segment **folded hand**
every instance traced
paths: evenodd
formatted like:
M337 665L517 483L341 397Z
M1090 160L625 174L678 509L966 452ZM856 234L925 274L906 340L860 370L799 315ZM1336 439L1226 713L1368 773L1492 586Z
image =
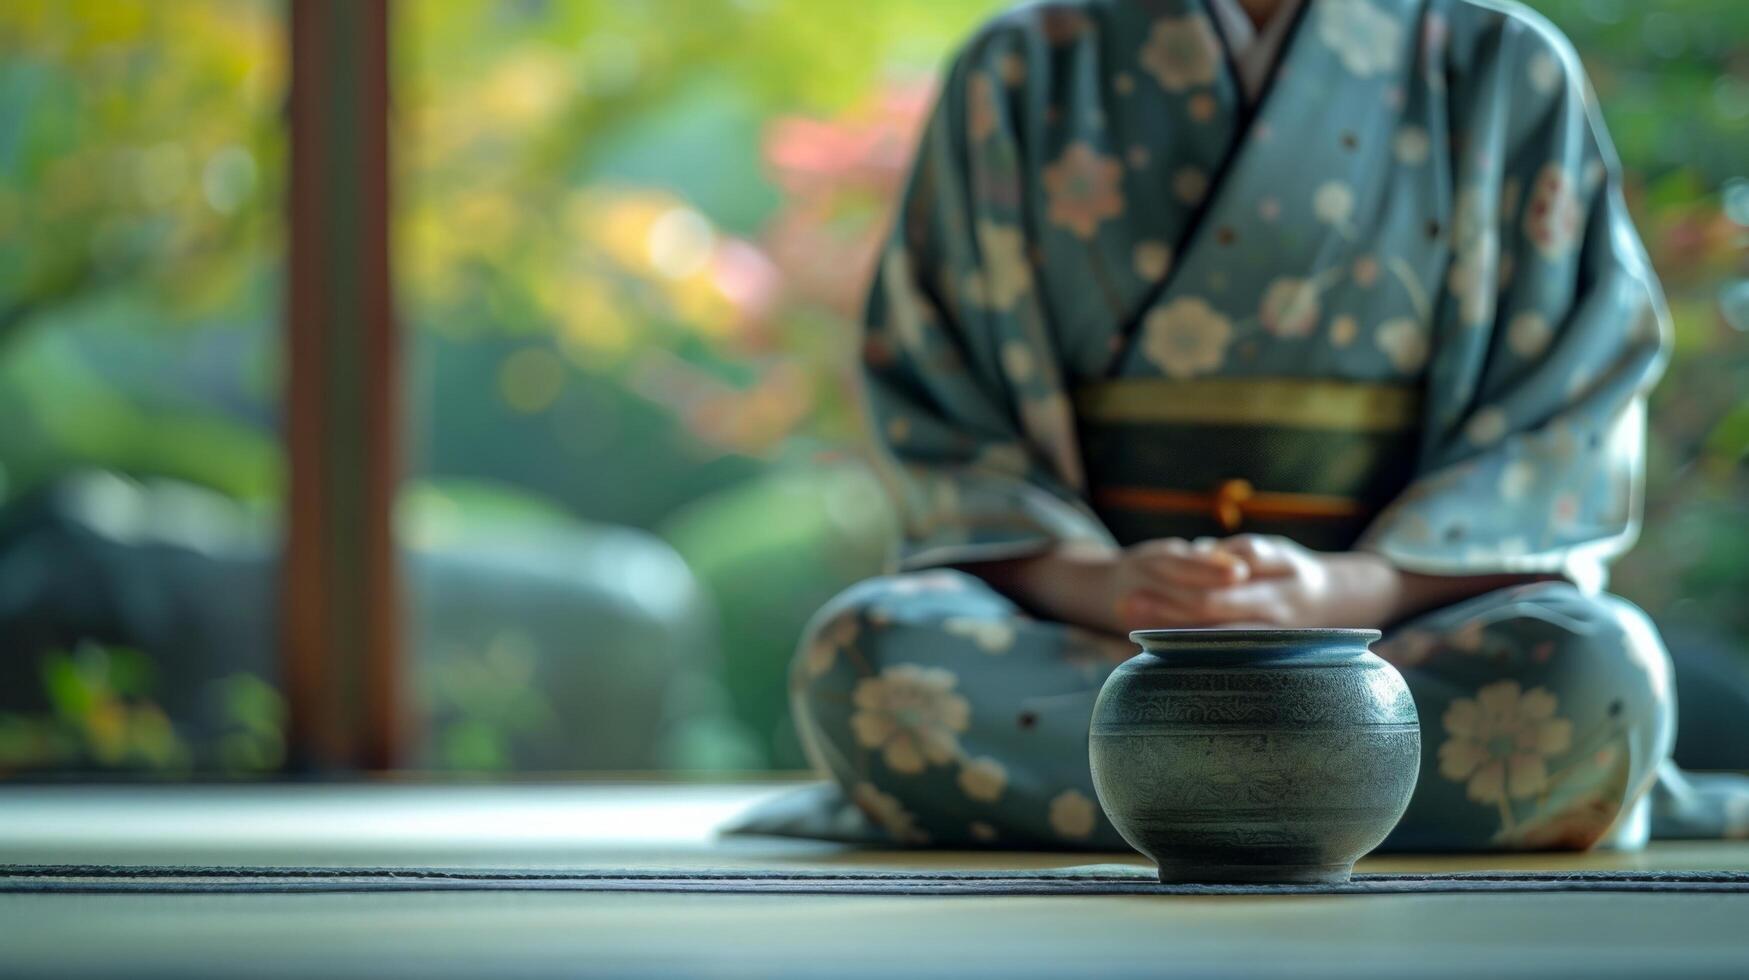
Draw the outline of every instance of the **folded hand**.
M1146 578L1139 571L1159 564L1139 556L1129 560L1139 573L1125 581L1119 611L1126 628L1270 627L1377 626L1391 619L1399 599L1399 576L1383 558L1366 553L1319 553L1279 536L1240 535L1228 538L1151 542L1130 551L1164 554L1175 562L1170 569ZM1223 581L1209 570L1221 568Z

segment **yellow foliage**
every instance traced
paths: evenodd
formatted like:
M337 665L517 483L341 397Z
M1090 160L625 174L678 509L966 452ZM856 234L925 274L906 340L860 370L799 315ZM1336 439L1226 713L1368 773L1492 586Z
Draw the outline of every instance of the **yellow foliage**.
M507 54L483 85L481 93L481 106L490 113L492 121L502 126L527 127L543 124L552 113L578 92L581 82L572 69L572 61L557 50L544 45L526 45Z
M587 368L596 366L623 353L631 344L633 332L620 303L616 301L614 282L598 277L567 277L560 281L560 288L552 291L550 307L558 322L561 343L566 354L580 366Z

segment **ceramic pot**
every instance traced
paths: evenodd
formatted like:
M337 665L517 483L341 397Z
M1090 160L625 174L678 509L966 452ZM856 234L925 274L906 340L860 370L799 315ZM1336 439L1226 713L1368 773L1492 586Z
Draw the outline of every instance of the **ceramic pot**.
M1130 634L1145 651L1118 667L1102 687L1093 712L1089 739L1093 781L1103 808L1124 839L1155 861L1164 882L1338 882L1347 880L1357 859L1380 844L1405 811L1418 776L1421 744L1416 708L1401 674L1367 649L1380 635L1377 630L1306 629L1302 630L1147 630Z

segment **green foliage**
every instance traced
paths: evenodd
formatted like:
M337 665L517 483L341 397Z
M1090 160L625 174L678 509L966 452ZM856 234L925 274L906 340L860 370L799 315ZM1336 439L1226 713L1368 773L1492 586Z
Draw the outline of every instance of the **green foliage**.
M1659 4L1636 0L1530 0L1532 4L1564 30L1580 52L1596 88L1613 137L1624 160L1641 179L1656 185L1671 173L1692 175L1694 181L1661 200L1661 205L1689 204L1694 193L1717 189L1730 178L1743 176L1744 161L1749 160L1749 75L1742 67L1745 39L1749 37L1749 6L1735 0L1668 0Z
M217 769L222 772L248 774L273 772L279 768L285 756L284 733L286 706L276 686L252 674L237 673L219 679L211 688L220 705L225 729L217 738Z
M14 490L24 490L71 467L94 462L133 472L179 476L236 494L260 497L277 481L268 380L259 353L271 343L281 232L284 133L278 108L285 89L278 3L273 0L20 0L0 5L0 354L7 366L0 384L0 412L11 422L0 433L0 453Z
M840 465L810 471L786 470L690 504L667 523L663 532L717 599L730 667L726 686L740 714L757 731L769 763L786 769L806 765L788 720L786 672L803 623L834 594L853 582L888 569L897 524L874 477L864 468Z
M505 628L482 651L451 651L420 678L427 688L424 700L449 717L438 733L433 751L435 763L443 768L470 771L492 771L510 768L516 739L549 735L557 726L555 710L545 693L533 684L539 652L524 632Z
M79 771L136 770L167 777L183 776L195 770L236 775L272 773L283 761L284 704L275 686L249 673L235 673L214 680L207 692L217 703L218 730L208 739L196 741L186 736L156 698L164 683L185 683L185 678L160 679L153 659L140 651L86 642L71 651L48 651L37 660L45 712L0 712L0 777L12 771Z
M806 613L829 592L878 566L890 528L880 508L854 503L868 486L854 467L820 467L821 453L859 445L853 326L872 255L942 53L999 4L996 0L650 0L422 0L395 5L396 239L400 311L409 329L416 475L460 487L514 486L542 512L662 529L717 596L736 704L783 762L781 665ZM285 149L284 3L276 0L12 0L0 6L0 420L0 495L27 490L81 465L176 478L270 506L281 480L276 418ZM1618 573L1617 587L1664 619L1740 638L1749 636L1749 399L1749 344L1719 309L1722 294L1748 288L1749 202L1728 213L1724 196L1749 163L1749 5L1737 0L1535 0L1582 52L1627 171L1629 200L1671 299L1677 341L1667 380L1655 395L1646 535ZM42 675L54 713L0 717L0 768L27 755L175 768L192 758L152 716L134 654L73 652ZM538 737L559 707L525 702L523 654L491 644L442 656L419 691L455 721L435 751L441 763L474 770L508 766L517 739ZM280 758L277 697L264 681L242 674L215 687L231 714L220 766L255 771ZM491 512L500 493L458 491L409 497L409 527L441 529L446 511ZM151 749L116 748L102 718L127 717Z
M7 136L0 157L0 328L15 327L55 302L119 283L148 286L153 301L185 318L233 304L243 281L278 251L277 194L283 138L274 103L284 89L275 25L279 6L267 0L192 0L175 3L97 0L18 0L0 9L0 114Z
M171 773L187 771L191 754L160 707L149 698L155 683L153 661L137 651L85 644L71 652L51 652L40 660L41 683L51 710L45 715L0 714L0 772L23 765L38 766L45 761L62 768L141 768Z
M36 330L16 339L0 362L0 414L17 422L0 430L0 456L11 479L20 489L38 485L80 465L102 466L130 473L178 478L243 499L262 500L276 495L280 478L280 452L273 434L250 422L169 397L152 402L134 396L84 356L80 343L92 334L85 321L61 320L53 330ZM115 327L119 318L101 317L99 328ZM121 312L113 306L103 314Z
M1674 356L1653 399L1645 528L1640 545L1618 565L1613 586L1665 622L1740 645L1749 637L1749 609L1740 600L1749 587L1749 340L1743 313L1733 329L1719 307L1725 289L1749 280L1749 216L1739 207L1734 220L1725 205L1726 192L1749 172L1749 5L1735 0L1691 0L1652 4L1622 0L1538 0L1534 4L1566 31L1582 54L1627 173L1629 201L1654 264L1669 294L1675 327Z

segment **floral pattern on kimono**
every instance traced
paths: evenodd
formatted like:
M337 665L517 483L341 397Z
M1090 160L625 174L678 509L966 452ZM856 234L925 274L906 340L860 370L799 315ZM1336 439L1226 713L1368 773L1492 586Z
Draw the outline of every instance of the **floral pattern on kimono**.
M1363 514L1347 546L1374 550L1406 570L1445 574L1538 573L1561 579L1491 592L1401 623L1378 647L1404 673L1419 708L1426 749L1418 790L1391 843L1404 848L1497 849L1640 844L1648 833L1714 837L1746 822L1749 794L1741 780L1689 781L1667 763L1673 727L1668 655L1643 613L1599 591L1607 561L1631 543L1638 518L1645 394L1662 367L1667 334L1664 303L1623 205L1617 165L1589 86L1568 43L1536 13L1495 0L1306 0L1283 47L1273 84L1247 103L1203 0L1084 0L1023 6L992 21L955 58L925 132L868 305L864 351L871 407L904 520L903 574L860 582L815 618L791 678L798 727L811 758L835 778L845 810L823 803L798 833L836 835L862 820L905 844L1122 847L1094 801L1086 754L1092 696L1128 644L1029 616L975 575L939 567L1031 552L1068 540L1131 544L1099 502L1107 474L1083 398L1091 390L1139 381L1157 399L1178 391L1388 388L1413 443L1380 506ZM1167 489L1202 461L1162 451L1141 467ZM1312 431L1291 421L1253 428L1282 449ZM1190 452L1212 445L1191 431Z
M868 309L867 345L871 402L901 481L907 568L1023 552L1057 539L1110 539L1088 504L1071 394L1137 350L1169 378L1287 375L1418 381L1426 393L1415 477L1360 542L1406 568L1433 573L1548 572L1597 589L1606 562L1633 540L1639 503L1645 393L1664 361L1665 307L1621 200L1616 162L1589 86L1568 44L1536 14L1476 0L1312 0L1254 117L1242 106L1212 23L1199 0L1088 0L1021 8L986 27L954 62L927 130Z

